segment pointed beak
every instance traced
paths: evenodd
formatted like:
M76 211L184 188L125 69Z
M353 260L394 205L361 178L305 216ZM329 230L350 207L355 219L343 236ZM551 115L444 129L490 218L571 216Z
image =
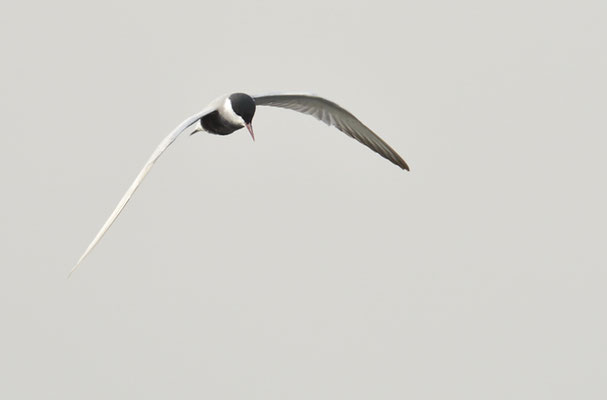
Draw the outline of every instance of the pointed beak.
M252 125L251 123L248 123L244 126L246 126L253 140L254 142L255 140L255 138L253 130Z

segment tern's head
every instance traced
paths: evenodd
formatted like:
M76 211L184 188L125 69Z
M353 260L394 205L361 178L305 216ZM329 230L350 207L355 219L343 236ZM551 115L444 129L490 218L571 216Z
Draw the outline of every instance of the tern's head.
M242 118L254 141L254 135L251 123L254 115L256 107L254 99L250 96L246 94L242 93L234 93L229 96L231 107L235 114L236 114Z
M233 111L238 115L244 120L245 124L250 124L252 120L255 113L256 106L253 98L246 94L242 93L234 93L229 96L229 98Z

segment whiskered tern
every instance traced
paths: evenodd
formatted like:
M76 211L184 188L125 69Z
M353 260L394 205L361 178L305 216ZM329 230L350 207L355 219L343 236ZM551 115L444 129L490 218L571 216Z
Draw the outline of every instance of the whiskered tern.
M368 147L404 170L409 170L408 165L391 147L361 122L352 114L335 103L321 97L309 94L283 93L253 96L242 93L234 93L219 97L213 101L204 109L188 118L178 126L159 144L107 220L71 271L70 275L76 270L84 259L97 244L116 219L159 157L177 138L182 133L194 125L192 134L201 131L219 135L228 135L246 126L253 140L255 139L252 125L252 120L256 110L256 106L270 106L289 109L313 116L329 125L333 126Z

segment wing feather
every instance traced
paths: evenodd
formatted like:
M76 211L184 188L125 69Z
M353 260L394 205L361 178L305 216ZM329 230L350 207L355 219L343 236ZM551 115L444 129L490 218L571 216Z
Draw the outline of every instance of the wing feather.
M182 132L195 123L201 118L214 109L207 107L206 109L186 119L178 126L164 139L161 142L149 158L131 185L121 199L111 214L70 272L70 276L80 265L81 263L97 244L117 218L131 198L134 193L159 157L179 136Z
M271 106L289 109L313 116L330 126L333 126L371 149L401 168L409 171L407 163L385 142L352 114L335 103L321 97L309 94L281 93L257 96L253 97L257 106Z

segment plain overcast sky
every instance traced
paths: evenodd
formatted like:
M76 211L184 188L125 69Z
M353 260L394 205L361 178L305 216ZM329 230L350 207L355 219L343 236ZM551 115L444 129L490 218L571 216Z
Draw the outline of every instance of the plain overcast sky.
M0 177L3 189L0 204L0 398L11 399L607 399L606 253L607 6L604 1L506 1L352 2L308 1L291 4L281 1L149 2L4 1L0 6ZM406 173L335 129L292 111L260 108L254 120L257 140L254 144L245 129L226 137L203 135L182 137L164 154L111 230L69 281L67 274L159 141L176 125L220 94L234 92L306 91L318 93L349 109L397 150L412 168Z

